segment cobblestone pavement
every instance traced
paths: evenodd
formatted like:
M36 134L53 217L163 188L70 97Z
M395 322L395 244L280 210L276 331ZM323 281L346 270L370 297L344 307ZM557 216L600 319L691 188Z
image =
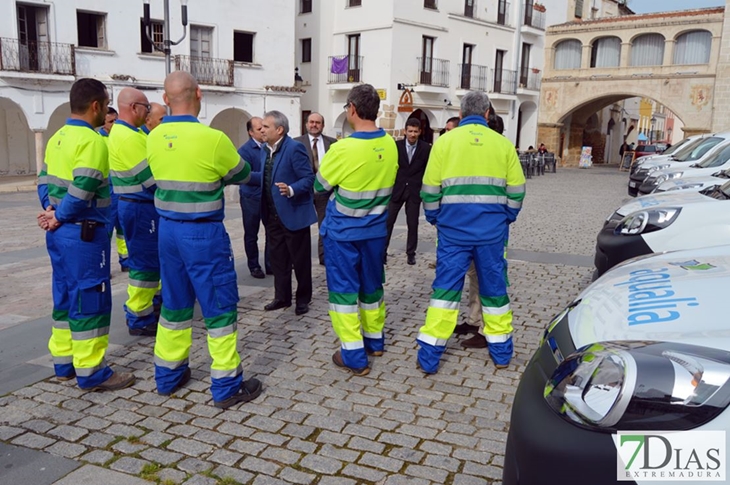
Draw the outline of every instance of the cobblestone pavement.
M209 391L209 364L202 322L196 322L191 356L192 382L169 399L155 394L151 340L112 350L108 359L116 368L133 370L139 379L132 388L110 393L87 393L52 378L21 389L0 398L0 441L98 465L165 484L389 484L485 484L500 483L511 405L519 378L547 321L589 283L592 267L510 260L511 296L515 319L515 356L509 369L497 371L488 360L487 350L463 350L453 338L438 374L426 377L416 369L416 333L425 316L433 274L426 262L434 260L434 231L423 223L417 266L406 266L404 226L393 239L387 270L387 352L371 361L372 371L367 377L355 377L335 367L329 358L338 345L328 318L323 267L314 265L315 295L309 314L297 318L292 309L273 312L262 312L263 304L274 296L272 287L245 286L239 308L239 338L245 376L261 378L266 389L258 400L224 412L212 406ZM611 167L586 170L568 169L529 180L525 206L511 233L510 248L539 253L591 256L601 221L625 199L626 175ZM24 193L0 197L0 223L4 229L0 247L0 315L17 315L16 320L50 313L48 263L44 253L14 264L1 258L42 248L43 236L31 226L34 210ZM227 225L234 241L243 239L239 219L229 218ZM127 276L114 274L115 292L123 291ZM242 244L236 244L236 256L242 257Z

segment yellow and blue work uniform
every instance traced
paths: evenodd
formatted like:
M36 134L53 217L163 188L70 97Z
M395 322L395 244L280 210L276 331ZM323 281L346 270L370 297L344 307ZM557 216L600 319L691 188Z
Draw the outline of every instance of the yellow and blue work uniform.
M158 237L159 216L154 205L155 182L150 168L147 162L146 143L146 136L135 127L119 119L107 141L111 179L114 192L119 198L117 210L119 222L122 228L129 252L127 263L129 269L128 298L125 305L127 324L130 330L140 330L157 324L158 317L154 311L154 300L159 288L160 277L158 247Z
M119 264L122 270L126 271L128 268L127 262L128 258L128 250L123 229L118 216L118 207L119 195L115 193L111 178L109 179L110 187L110 194L111 200L109 221L106 227L110 240L116 231L116 236L115 238ZM98 132L108 144L108 138L111 134L102 127Z
M417 339L419 346L418 359L423 372L435 373L447 342L456 327L465 274L473 259L478 276L483 325L480 331L487 339L491 359L498 365L508 365L513 354L512 331L512 313L506 287L504 254L509 225L517 219L525 194L525 179L514 146L504 137L488 128L486 120L479 116L470 116L463 119L457 127L439 138L433 146L424 176L421 195L427 220L437 226L438 236L436 276L425 322L419 330Z
M348 368L359 369L368 366L367 354L384 350L385 305L383 295L383 258L387 235L387 207L391 197L398 165L397 148L392 138L380 129L374 132L357 132L331 146L321 163L314 185L315 192L322 193L334 191L328 203L324 220L320 231L323 238L329 301L329 313L335 331L341 342L341 354L343 362Z
M208 334L208 348L212 358L211 373L211 391L215 401L223 401L239 391L243 377L237 346L237 304L239 299L234 259L229 237L224 226L224 185L244 183L249 179L250 165L240 158L234 145L224 133L201 124L193 115L168 116L147 137L147 159L156 183L155 206L160 216L159 229L159 250L162 285L162 305L155 345L155 377L159 393L168 394L177 386L189 365L189 353L192 341L192 323L195 298L199 300Z
M93 388L110 378L114 372L105 363L111 312L110 263L110 242L105 230L109 215L108 161L106 144L91 125L81 120L69 119L63 127L51 137L47 145L44 164L39 174L38 191L43 208L54 207L56 219L63 224L55 230L46 232L47 248L52 264L53 326L49 346L57 376L69 378L76 375L78 386L83 389ZM88 242L81 240L83 220L99 225Z

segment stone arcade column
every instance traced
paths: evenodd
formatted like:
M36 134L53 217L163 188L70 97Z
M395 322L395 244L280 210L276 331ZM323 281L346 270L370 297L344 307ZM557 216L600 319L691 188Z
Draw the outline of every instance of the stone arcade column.
M549 151L555 153L556 157L559 157L562 161L562 155L559 151L560 145L560 135L563 124L561 123L553 124L555 123L538 123L538 136L537 134L538 143L544 143Z
M723 25L719 57L716 72L714 95L712 101L714 107L713 111L712 128L713 131L721 131L730 129L730 110L726 108L730 105L730 0L726 0L725 14ZM685 135L689 135L688 128L684 128Z
M44 159L45 143L44 136L45 130L34 130L35 146L36 172L36 174L40 173Z

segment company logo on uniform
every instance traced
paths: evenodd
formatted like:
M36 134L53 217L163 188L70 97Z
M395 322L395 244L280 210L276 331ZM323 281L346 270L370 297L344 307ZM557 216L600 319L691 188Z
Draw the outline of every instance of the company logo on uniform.
M668 322L678 319L684 306L694 307L699 305L695 297L675 297L676 293L673 289L668 267L654 270L650 269L637 270L629 273L630 278L626 281L613 285L617 287L628 286L628 302L627 323L631 326L652 323Z
M694 481L725 481L726 471L726 431L691 431L677 432L645 431L624 431L613 436L617 450L617 481L659 481L666 482L675 481L679 482Z
M689 260L689 261L673 263L668 263L671 265L678 266L686 270L693 271L714 269L717 266L707 263L701 263L696 260Z

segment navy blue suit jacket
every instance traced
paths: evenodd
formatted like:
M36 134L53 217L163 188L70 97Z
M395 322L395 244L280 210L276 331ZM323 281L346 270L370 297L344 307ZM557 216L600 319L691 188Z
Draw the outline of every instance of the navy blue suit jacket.
M252 178L254 172L261 173L263 169L262 160L266 160L261 156L266 152L261 148L260 148L253 138L249 138L249 140L238 149L239 155L251 166ZM240 196L252 198L260 198L261 194L261 188L260 183L258 185L242 184L239 187Z
M291 231L301 230L317 222L317 218L313 202L313 193L314 175L306 148L302 144L297 142L286 135L279 143L277 150L274 155L274 164L272 170L272 182L270 187L264 187L263 167L266 159L266 150L261 150L262 155L259 160L262 171L251 173L250 185L259 185L263 191L270 191L278 215L284 227ZM279 188L274 184L284 182L293 189L295 195L291 198L281 195ZM266 199L262 191L262 218L266 225L270 216Z

